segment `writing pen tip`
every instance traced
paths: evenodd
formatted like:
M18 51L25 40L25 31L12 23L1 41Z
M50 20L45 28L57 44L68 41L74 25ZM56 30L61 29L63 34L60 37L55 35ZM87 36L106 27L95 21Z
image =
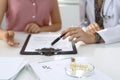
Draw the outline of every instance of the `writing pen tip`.
M55 39L51 44L51 46L52 46L60 40L65 34L62 34L62 35Z

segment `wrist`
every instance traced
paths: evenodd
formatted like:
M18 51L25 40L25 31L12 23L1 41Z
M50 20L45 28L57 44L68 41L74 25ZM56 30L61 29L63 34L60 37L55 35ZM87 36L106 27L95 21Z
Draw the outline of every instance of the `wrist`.
M96 37L94 33L92 35L92 43L96 43Z
M93 33L86 33L90 36L87 37L87 41L85 43L89 44L96 43L95 34Z
M96 32L95 33L95 43L99 43L102 42L102 39L100 35Z

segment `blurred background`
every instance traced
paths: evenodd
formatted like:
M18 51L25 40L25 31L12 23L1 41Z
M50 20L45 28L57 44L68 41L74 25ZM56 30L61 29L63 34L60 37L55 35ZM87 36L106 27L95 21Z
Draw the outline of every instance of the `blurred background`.
M69 26L75 25L79 25L79 0L58 0L59 2L59 6L62 20L62 27L65 28Z

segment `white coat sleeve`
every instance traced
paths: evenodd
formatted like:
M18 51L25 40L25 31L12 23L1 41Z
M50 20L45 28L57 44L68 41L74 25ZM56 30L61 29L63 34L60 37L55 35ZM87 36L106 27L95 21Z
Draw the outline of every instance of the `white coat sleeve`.
M98 34L99 32L99 34L103 39L105 42L105 44L113 43L118 42L120 42L120 25L118 25L115 27L107 28L103 30L97 32Z

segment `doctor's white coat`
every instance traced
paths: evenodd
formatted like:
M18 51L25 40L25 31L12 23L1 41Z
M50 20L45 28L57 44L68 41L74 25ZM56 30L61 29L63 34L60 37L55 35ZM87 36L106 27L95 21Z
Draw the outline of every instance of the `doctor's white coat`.
M103 16L103 21L104 27L105 29L98 31L98 32L104 40L106 44L110 43L119 42L120 40L120 0L104 0L101 12L101 16ZM94 0L80 0L80 17L81 27L83 23L87 21L88 24L94 22L95 22L95 11L94 4ZM87 16L87 20L86 18Z

